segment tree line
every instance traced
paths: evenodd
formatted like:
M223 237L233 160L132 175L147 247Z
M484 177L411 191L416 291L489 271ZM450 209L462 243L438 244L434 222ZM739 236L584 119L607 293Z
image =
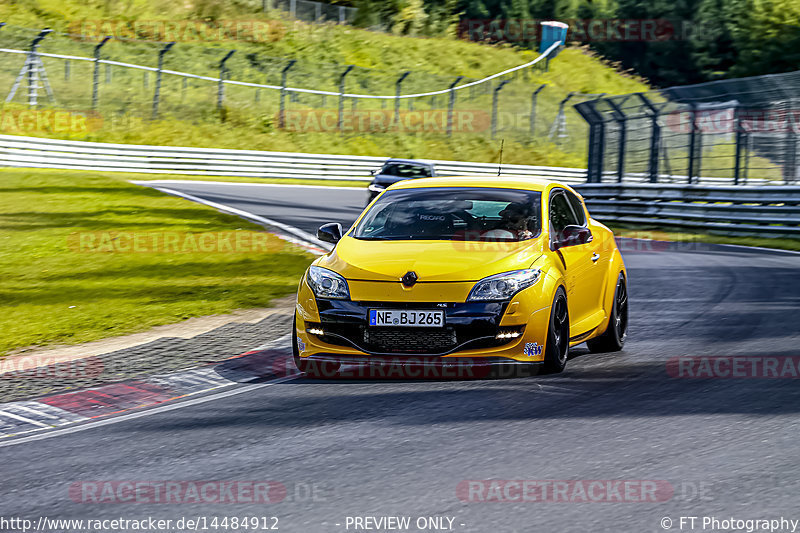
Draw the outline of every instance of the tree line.
M608 60L613 61L660 86L680 85L720 79L800 70L800 1L796 0L351 0L345 2L359 9L355 24L364 27L379 27L398 34L428 36L448 36L493 42L510 42L519 46L535 48L538 42L528 34L542 20L560 20L570 25L569 40L584 43Z

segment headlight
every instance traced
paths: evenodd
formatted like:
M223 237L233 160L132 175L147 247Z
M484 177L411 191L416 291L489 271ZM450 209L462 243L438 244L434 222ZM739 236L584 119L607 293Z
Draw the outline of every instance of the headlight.
M376 184L371 184L368 186L368 190L374 192L380 192L384 190L385 188L384 186Z
M307 282L316 296L321 298L342 299L349 299L349 290L345 279L340 275L327 269L315 266L311 266L308 271L307 278Z
M467 301L485 301L508 300L516 293L534 284L541 276L541 269L526 269L494 275L477 282L471 291Z

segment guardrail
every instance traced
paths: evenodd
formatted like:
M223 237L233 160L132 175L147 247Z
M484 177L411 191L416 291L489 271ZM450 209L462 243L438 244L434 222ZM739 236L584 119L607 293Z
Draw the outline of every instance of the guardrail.
M640 176L626 176L624 183L602 184L586 184L586 169L523 165L483 163L433 160L439 172L446 175L482 175L490 179L500 175L504 177L536 177L561 181L573 185L585 198L593 216L603 222L712 231L733 235L748 235L800 237L800 186L775 185L747 186L656 184L643 183ZM378 168L387 158L381 157L298 153L99 143L4 135L0 135L0 166L62 169L153 174L178 174L202 177L231 176L279 179L351 180L367 182L371 180L370 170Z
M0 165L14 167L50 168L155 174L178 174L209 177L218 176L234 176L279 179L299 178L303 179L371 181L370 170L380 167L387 158L383 157L278 152L102 143L4 135L0 135ZM502 164L499 170L502 176L538 177L572 183L583 183L587 172L583 169L540 166ZM482 175L493 177L498 176L498 164L488 163L435 160L438 172L449 175Z
M675 229L700 230L715 233L740 236L787 237L795 238L800 237L800 186L777 185L756 187L748 186L712 186L657 184L586 184L573 186L582 194L593 217L602 222Z

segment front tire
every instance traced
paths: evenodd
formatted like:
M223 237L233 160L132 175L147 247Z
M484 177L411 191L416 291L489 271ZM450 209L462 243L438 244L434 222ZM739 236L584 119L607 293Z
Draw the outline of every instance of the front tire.
M569 319L566 294L563 287L559 287L556 292L551 309L543 368L546 373L559 373L563 371L566 365L569 349Z
M605 332L599 336L586 342L588 348L592 353L613 352L622 350L627 335L628 313L626 281L624 275L620 273L618 279L609 323Z

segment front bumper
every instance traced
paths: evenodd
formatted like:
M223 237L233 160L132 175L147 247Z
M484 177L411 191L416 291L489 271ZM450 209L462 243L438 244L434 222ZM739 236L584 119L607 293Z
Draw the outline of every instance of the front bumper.
M299 357L314 360L356 364L433 363L446 360L447 364L459 362L469 364L478 363L490 365L519 362L529 363L543 361L549 308L540 309L524 316L509 311L509 302L468 303L464 302L431 303L421 302L369 302L317 299L312 297L304 301L299 297L296 316ZM445 327L439 328L372 327L368 325L368 309L441 309L445 314ZM519 335L515 337L496 338L499 333Z

